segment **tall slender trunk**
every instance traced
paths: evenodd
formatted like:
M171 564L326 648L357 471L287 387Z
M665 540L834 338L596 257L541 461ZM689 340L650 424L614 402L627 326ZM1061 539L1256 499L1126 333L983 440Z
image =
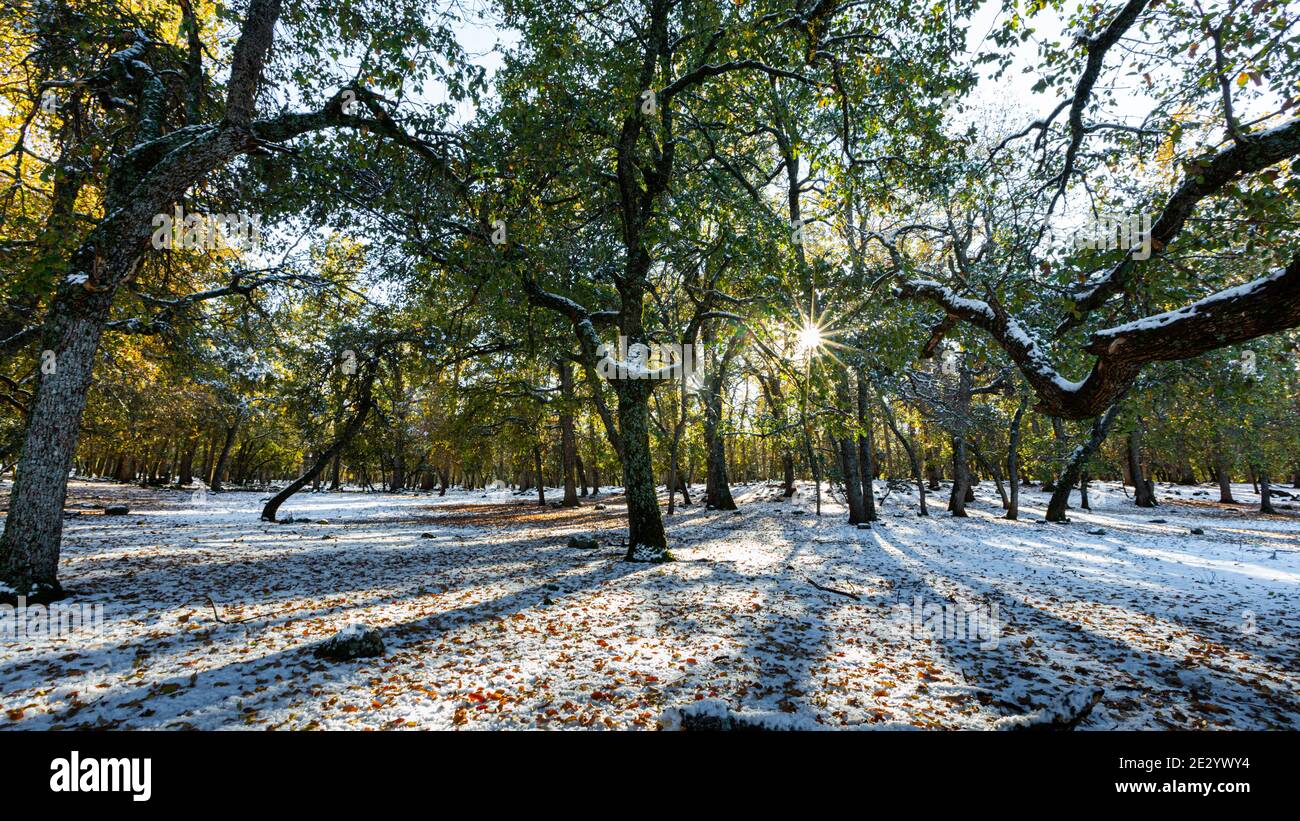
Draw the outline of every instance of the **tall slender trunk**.
M858 450L854 437L849 434L838 437L831 437L838 451L842 478L844 484L850 524L857 524L866 521L866 511L864 506ZM841 410L846 410L850 400L846 378L842 376L836 379L837 399Z
M870 400L868 385L863 368L859 366L856 370L856 387L857 419L861 432L857 439L859 478L864 507L864 521L869 522L878 520L875 502L874 481L877 471L876 467L873 422L870 410Z
M1276 512L1271 503L1271 492L1269 476L1267 470L1257 470L1259 477L1260 513L1268 514L1272 514Z
M563 493L562 506L575 507L579 505L576 478L576 447L575 424L573 413L573 377L572 366L568 361L561 359L557 364L560 379L562 407L559 416L561 436L561 458L564 488Z
M1029 400L1028 391L1024 391L1010 426L1008 452L1008 468L1009 494L1008 505L1005 518L1015 521L1018 517L1018 511L1020 484L1019 446L1021 435L1021 422Z
M736 505L730 491L726 462L724 438L722 434L724 366L726 357L718 357L706 377L704 388L704 434L707 451L707 472L705 502L707 506L721 510L736 510Z
M545 479L543 472L542 447L536 444L533 448L534 469L534 473L537 483L538 506L546 506L545 493Z
M1047 509L1046 520L1054 522L1064 522L1068 520L1065 514L1068 506L1068 499L1081 474L1086 468L1088 461L1101 445L1111 425L1118 413L1120 403L1116 402L1101 416L1094 420L1088 439L1073 451L1062 473L1054 482L1054 489Z

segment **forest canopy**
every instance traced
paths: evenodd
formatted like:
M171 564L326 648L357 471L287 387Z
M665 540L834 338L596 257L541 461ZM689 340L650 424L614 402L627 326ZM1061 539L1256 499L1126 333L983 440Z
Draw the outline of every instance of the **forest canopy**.
M672 558L663 520L685 502L732 510L732 484L761 480L843 496L852 523L876 518L877 479L933 516L925 497L950 480L942 506L962 517L973 482L993 482L1011 519L1022 482L1053 490L1047 518L1059 520L1090 478L1123 478L1140 506L1154 505L1153 480L1183 483L1253 481L1268 509L1270 483L1300 482L1300 117L1300 9L1282 0L1130 0L1126 2L845 0L487 0L483 3L134 0L30 1L0 7L0 473L15 478L0 548L0 581L9 592L55 597L68 475L168 486L271 490L262 519L302 489L441 490L505 485L566 506L616 486L627 502L627 560L657 562Z

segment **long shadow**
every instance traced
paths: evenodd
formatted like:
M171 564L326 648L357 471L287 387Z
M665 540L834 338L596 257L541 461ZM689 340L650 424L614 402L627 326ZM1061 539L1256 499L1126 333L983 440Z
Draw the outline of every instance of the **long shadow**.
M1000 604L1002 620L1018 627L1033 626L1035 635L1055 645L1032 650L1019 641L999 641L996 651L972 653L970 642L942 642L952 661L963 665L963 678L995 684L987 690L1000 693L1001 706L1014 713L1016 699L1031 692L1031 686L1038 685L1035 695L1050 701L1065 694L1056 679L1045 678L1038 670L1051 666L1052 659L1030 657L1048 650L1097 676L1113 671L1117 665L1134 683L1124 688L1140 696L1181 692L1186 696L1181 703L1211 699L1244 703L1245 709L1261 706L1261 695L1276 703L1272 705L1278 712L1276 724L1295 726L1300 706L1294 701L1242 685L1238 673L1203 666L1188 674L1184 659L1126 644L1091 628L1023 602L1003 590L999 584L955 572L950 564L939 565L933 558L900 543L890 547L921 565L923 571L965 586ZM1007 685L1007 677L998 677L997 665L1014 670L1025 683ZM924 575L898 562L899 570L928 585ZM1086 650L1065 646L1064 636L1087 646ZM1200 679L1196 694L1183 681ZM1078 592L1067 587L1062 592L1072 596ZM1225 634L1220 637L1225 642L1235 638ZM1251 717L1256 721L1269 721L1260 716ZM1236 641L1234 649L1245 650ZM935 591L942 601L943 593ZM1076 686L1087 686L1086 680Z
M331 669L311 658L312 643L283 649L245 661L233 661L215 668L199 670L201 685L190 687L190 672L153 681L149 685L115 692L80 709L73 718L102 716L103 720L90 726L161 727L206 709L228 709L229 724L236 724L239 711L234 703L223 708L226 702L244 703L240 692L220 693L222 682L238 690L261 680L257 674L275 669L287 673L286 666L296 664L310 672ZM515 613L542 603L550 591L549 581L491 599L383 627L388 645L385 657L418 649L427 633L472 625L485 620ZM612 558L588 572L564 577L563 587L567 593L609 583L644 570L652 565L625 562ZM295 683L292 676L278 682L268 682L252 701L272 700ZM344 663L333 668L346 680L362 678L367 664ZM149 711L146 720L120 718L109 720L107 716L144 705L146 697Z

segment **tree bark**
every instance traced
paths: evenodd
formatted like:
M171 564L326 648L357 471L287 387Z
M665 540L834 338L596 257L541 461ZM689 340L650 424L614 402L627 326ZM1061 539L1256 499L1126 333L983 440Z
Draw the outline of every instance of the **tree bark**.
M197 446L196 440L190 439L184 446L184 450L179 467L178 472L177 487L183 487L193 484L193 464Z
M928 516L926 497L926 486L924 480L923 466L916 447L901 431L887 402L882 397L881 406L887 425L906 451L911 465L918 492L919 509L918 516Z
M705 499L706 505L719 510L733 510L737 507L730 491L727 471L724 440L722 429L724 366L726 357L719 357L705 379L704 392L704 433L707 451L707 474Z
M228 465L232 447L234 443L243 414L242 410L237 410L231 425L226 428L222 447L209 484L212 491L217 492L222 491L224 478Z
M859 477L864 508L864 521L870 522L878 520L875 503L874 480L877 472L873 424L870 408L870 399L868 385L863 368L859 366L856 370L857 421L862 431L857 440Z
M1216 448L1214 454L1214 470L1220 493L1220 502L1230 504L1235 503L1232 493L1230 463L1223 451L1221 443L1216 435Z
M1015 521L1018 517L1020 482L1019 445L1021 436L1021 424L1024 412L1028 404L1028 392L1022 392L1022 397L1012 420L1009 433L1008 458L1009 496L1005 518Z
M1068 522L1066 515L1069 496L1086 467L1088 461L1102 444L1119 410L1119 403L1116 403L1094 422L1087 440L1073 451L1062 473L1056 480L1045 518L1053 522Z
M621 386L617 389L621 448L623 452L623 477L629 524L628 548L624 558L629 561L661 562L668 559L666 535L659 509L649 442L647 387L636 383Z
M1140 419L1130 434L1128 439L1127 458L1128 466L1134 488L1135 505L1139 507L1156 507L1152 485L1144 476L1141 466L1140 455L1140 437L1139 428L1141 424Z
M577 466L576 461L576 446L575 423L572 409L573 405L573 377L572 366L568 361L561 359L557 364L560 379L562 406L559 416L561 436L561 456L564 490L561 505L565 507L575 507L579 506L576 477Z
M537 483L538 505L543 507L546 505L545 494L545 478L543 474L543 470L542 449L540 445L533 446L534 469L534 473Z
M267 502L261 514L261 520L274 522L279 508L283 503L313 480L336 455L341 452L361 429L374 404L373 395L373 385L377 371L377 365L372 362L366 368L360 384L356 411L344 427L333 444L320 453L315 460L300 477L292 482ZM362 480L369 485L368 476Z

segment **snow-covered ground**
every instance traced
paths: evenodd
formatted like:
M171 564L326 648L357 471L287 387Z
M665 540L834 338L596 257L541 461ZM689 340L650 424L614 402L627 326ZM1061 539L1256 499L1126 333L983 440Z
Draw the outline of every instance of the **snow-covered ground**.
M1105 696L1080 728L1300 728L1300 504L1261 518L1249 486L1236 487L1241 509L1219 507L1216 488L1159 487L1159 508L1137 510L1116 485L1093 485L1093 512L1074 511L1067 526L1042 523L1045 496L1026 487L1021 521L1005 521L986 481L967 521L948 517L941 494L931 497L933 517L916 518L912 499L889 494L880 524L860 530L843 523L842 508L827 497L819 520L806 496L786 503L767 485L736 486L739 513L708 511L696 504L668 520L675 562L655 566L622 562L623 507L542 510L509 492L426 494L300 494L281 509L293 524L264 524L257 519L262 494L231 491L196 504L189 494L74 481L68 507L87 512L67 519L61 574L72 604L103 605L102 633L0 640L0 728L655 728L665 709L713 698L737 710L789 714L793 726L992 728L1000 719L1047 709L1100 687ZM387 651L381 658L329 663L312 657L315 644L354 622L381 628ZM602 545L595 551L567 547L568 536L593 533ZM128 516L99 516L93 503L129 502Z

